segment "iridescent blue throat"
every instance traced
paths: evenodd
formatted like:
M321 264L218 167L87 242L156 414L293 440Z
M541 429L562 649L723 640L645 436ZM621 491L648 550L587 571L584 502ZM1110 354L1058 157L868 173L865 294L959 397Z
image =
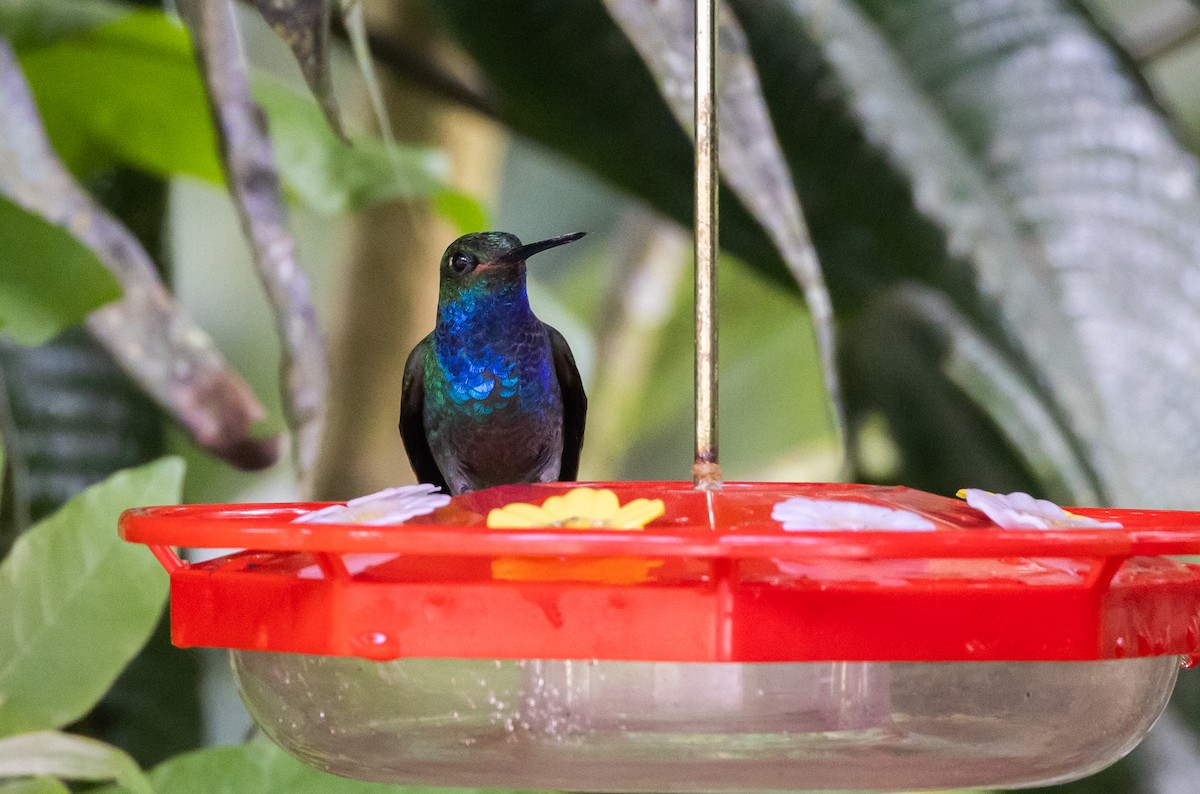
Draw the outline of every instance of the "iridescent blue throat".
M542 408L553 372L544 329L529 307L524 274L519 278L500 285L480 283L462 290L439 303L438 321L434 333L434 351L450 402L468 408L472 414L485 415L511 407L511 398L516 397L516 408L522 411L535 411Z

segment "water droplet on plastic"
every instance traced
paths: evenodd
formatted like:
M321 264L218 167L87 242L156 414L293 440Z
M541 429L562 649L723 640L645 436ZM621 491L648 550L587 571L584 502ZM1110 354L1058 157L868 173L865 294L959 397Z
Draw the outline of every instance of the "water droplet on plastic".
M1179 664L1182 669L1194 669L1200 662L1200 656L1192 655L1181 655Z

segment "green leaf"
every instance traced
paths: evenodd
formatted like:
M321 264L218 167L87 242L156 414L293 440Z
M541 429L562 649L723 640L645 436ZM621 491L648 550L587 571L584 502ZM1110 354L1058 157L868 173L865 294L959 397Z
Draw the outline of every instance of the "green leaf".
M994 340L997 347L1013 347L1016 360L1059 361L1039 379L1039 398L1048 405L1069 404L1076 426L1059 430L1068 437L1095 417L1096 405L1075 334L1062 307L1060 290L1039 248L1024 238L1024 223L1014 214L1005 191L966 144L963 133L939 111L938 100L919 83L920 78L884 34L850 2L838 0L819 10L776 0L755 3L731 2L758 45L756 53L768 98L779 105L802 73L812 79L809 53L784 52L776 38L791 38L814 46L830 74L823 75L826 86L837 86L845 109L863 137L839 153L844 157L854 156L853 147L883 152L886 162L878 164L882 176L890 166L904 176L916 216L913 228L901 230L882 225L884 208L879 207L878 235L885 246L889 235L906 236L910 240L880 255L898 261L911 257L913 264L926 270L921 276L941 281L944 288L956 288L955 275L966 271L976 290L998 298L999 318L988 317L977 324L983 328L999 320L1009 333ZM811 157L800 149L800 136L812 134L811 124L791 116L780 122L781 135L797 150L797 158ZM924 224L931 223L942 237L939 251L928 246L933 239ZM892 212L901 216L911 209L901 203ZM852 216L845 219L849 228L836 233L854 233ZM942 270L929 270L931 262L944 261ZM930 10L929 25L942 16Z
M46 777L36 777L17 780L0 785L0 794L70 794L70 789L60 781L54 778Z
M979 294L994 307L991 318L1035 373L1053 409L1089 457L1106 497L1118 503L1186 507L1197 503L1191 466L1200 455L1200 420L1190 396L1200 389L1200 285L1191 282L1200 235L1200 164L1175 137L1171 125L1113 47L1071 1L1003 0L975 14L956 13L944 0L897 3L863 0L864 15L848 13L806 14L805 24L842 74L864 130L887 148L894 163L910 176L918 209L945 231L948 253L965 258ZM759 9L765 4L736 1L735 6Z
M116 532L117 518L122 510L139 505L173 503L178 501L183 473L182 460L167 458L139 468L123 471L84 492L20 537L0 567L0 736L63 726L89 711L145 642L154 627L166 599L167 577L147 549L120 540Z
M64 229L47 221L0 196L0 333L26 345L40 345L66 327L82 321L90 311L120 297L121 291L116 280L91 250Z
M89 717L89 724L101 726L98 738L127 749L139 764L148 768L178 754L204 745L205 722L201 688L201 654L182 652L170 642L170 614L164 614L147 644L124 670Z
M91 781L115 780L129 791L138 794L150 794L152 790L147 779L132 758L118 748L90 738L52 731L19 734L0 740L0 778L40 775L52 775L70 780Z
M20 52L22 66L36 98L54 148L74 172L86 174L118 161L161 176L188 175L216 184L224 181L209 107L186 31L172 19L157 11L140 11L47 45L28 48ZM266 112L282 178L289 195L323 214L342 212L397 198L432 198L445 192L446 160L437 150L413 146L387 146L377 138L362 138L348 145L335 134L312 99L261 75L253 81L254 96Z
M399 198L428 198L443 192L448 165L443 154L431 148L398 146L390 150L380 139L364 138L347 145L330 129L320 110L310 98L289 89L269 78L257 77L253 82L254 97L268 114L272 142L288 192L309 208L332 214Z
M223 179L208 107L187 37L181 27L159 11L135 11L118 20L44 46L20 51L21 63L32 88L55 150L75 173L84 175L119 161L158 175L186 174L216 183Z
M257 742L234 747L209 748L178 756L155 767L149 775L154 790L160 794L507 794L505 790L397 786L359 781L334 776L303 764L270 742ZM104 794L114 794L127 789L105 789Z

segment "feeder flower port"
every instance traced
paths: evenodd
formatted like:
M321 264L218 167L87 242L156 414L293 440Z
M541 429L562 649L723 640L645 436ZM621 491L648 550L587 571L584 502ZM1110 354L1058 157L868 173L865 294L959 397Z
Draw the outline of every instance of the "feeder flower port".
M772 519L781 523L783 529L790 531L815 530L890 530L931 531L937 528L931 521L910 511L847 500L826 500L803 497L793 497L776 503L771 512Z
M418 484L386 489L350 500L344 504L336 504L307 513L295 519L295 523L326 523L376 525L399 524L416 517L430 514L435 510L449 504L451 500L449 495L438 493L440 487L430 484Z
M622 505L614 492L609 489L575 488L560 496L550 496L540 506L518 502L491 510L487 518L487 527L495 529L533 528L537 527L588 528L603 528L619 530L638 530L665 512L663 500L639 498Z
M1113 521L1102 521L1068 512L1052 502L1036 498L1021 492L998 494L974 488L958 490L957 496L966 500L968 505L984 514L1001 528L1011 530L1034 529L1103 528L1121 529L1123 524Z
M491 529L545 528L639 530L666 511L662 500L638 498L622 505L612 490L579 487L559 496L551 496L540 505L518 502L490 510L486 525ZM631 584L647 581L651 570L662 566L662 561L603 557L566 562L558 560L516 557L501 557L492 562L492 574L497 579L513 581L534 581L567 580L583 582L601 582L609 584Z

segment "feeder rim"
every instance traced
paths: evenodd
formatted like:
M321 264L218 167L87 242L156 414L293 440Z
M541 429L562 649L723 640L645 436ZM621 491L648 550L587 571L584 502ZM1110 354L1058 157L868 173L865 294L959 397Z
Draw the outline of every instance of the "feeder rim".
M1101 520L1122 522L1123 528L1074 528L1054 530L1006 530L992 524L965 504L901 487L780 483L727 483L722 494L697 493L686 482L574 483L614 489L629 497L670 495L686 499L736 499L744 492L778 489L782 495L810 489L835 489L846 498L889 506L897 503L934 521L935 531L871 530L785 530L776 522L760 518L721 528L721 516L710 511L707 526L695 521L683 527L660 523L635 532L560 528L486 529L482 513L450 524L433 523L440 514L414 519L404 525L296 524L294 518L331 503L271 503L162 506L129 509L121 516L119 530L125 540L155 546L347 553L392 553L445 556L529 555L534 556L632 556L749 559L977 559L1003 557L1078 557L1101 558L1200 554L1200 514L1186 511L1070 508L1073 513ZM542 498L565 487L558 483L499 487L488 491L513 501ZM922 495L939 501L924 508L911 502ZM878 497L893 494L904 497L895 501ZM473 495L455 498L460 505Z
M368 658L551 658L691 662L903 661L1076 661L1200 653L1200 567L1159 556L1200 552L1200 512L1078 509L1081 514L1124 523L1124 528L1004 531L963 501L902 487L837 484L734 483L717 492L696 491L687 482L603 483L622 500L661 497L665 514L643 530L487 529L487 511L514 502L536 502L579 485L572 483L503 486L454 497L450 505L407 524L386 526L292 523L317 504L196 505L134 509L121 516L121 535L146 544L171 575L173 638L176 644ZM797 496L847 500L917 512L936 527L930 531L788 531L770 517L781 500ZM184 562L172 546L241 550L203 562ZM588 575L597 558L646 574L627 579ZM528 566L528 558L540 558L514 578L494 566Z

